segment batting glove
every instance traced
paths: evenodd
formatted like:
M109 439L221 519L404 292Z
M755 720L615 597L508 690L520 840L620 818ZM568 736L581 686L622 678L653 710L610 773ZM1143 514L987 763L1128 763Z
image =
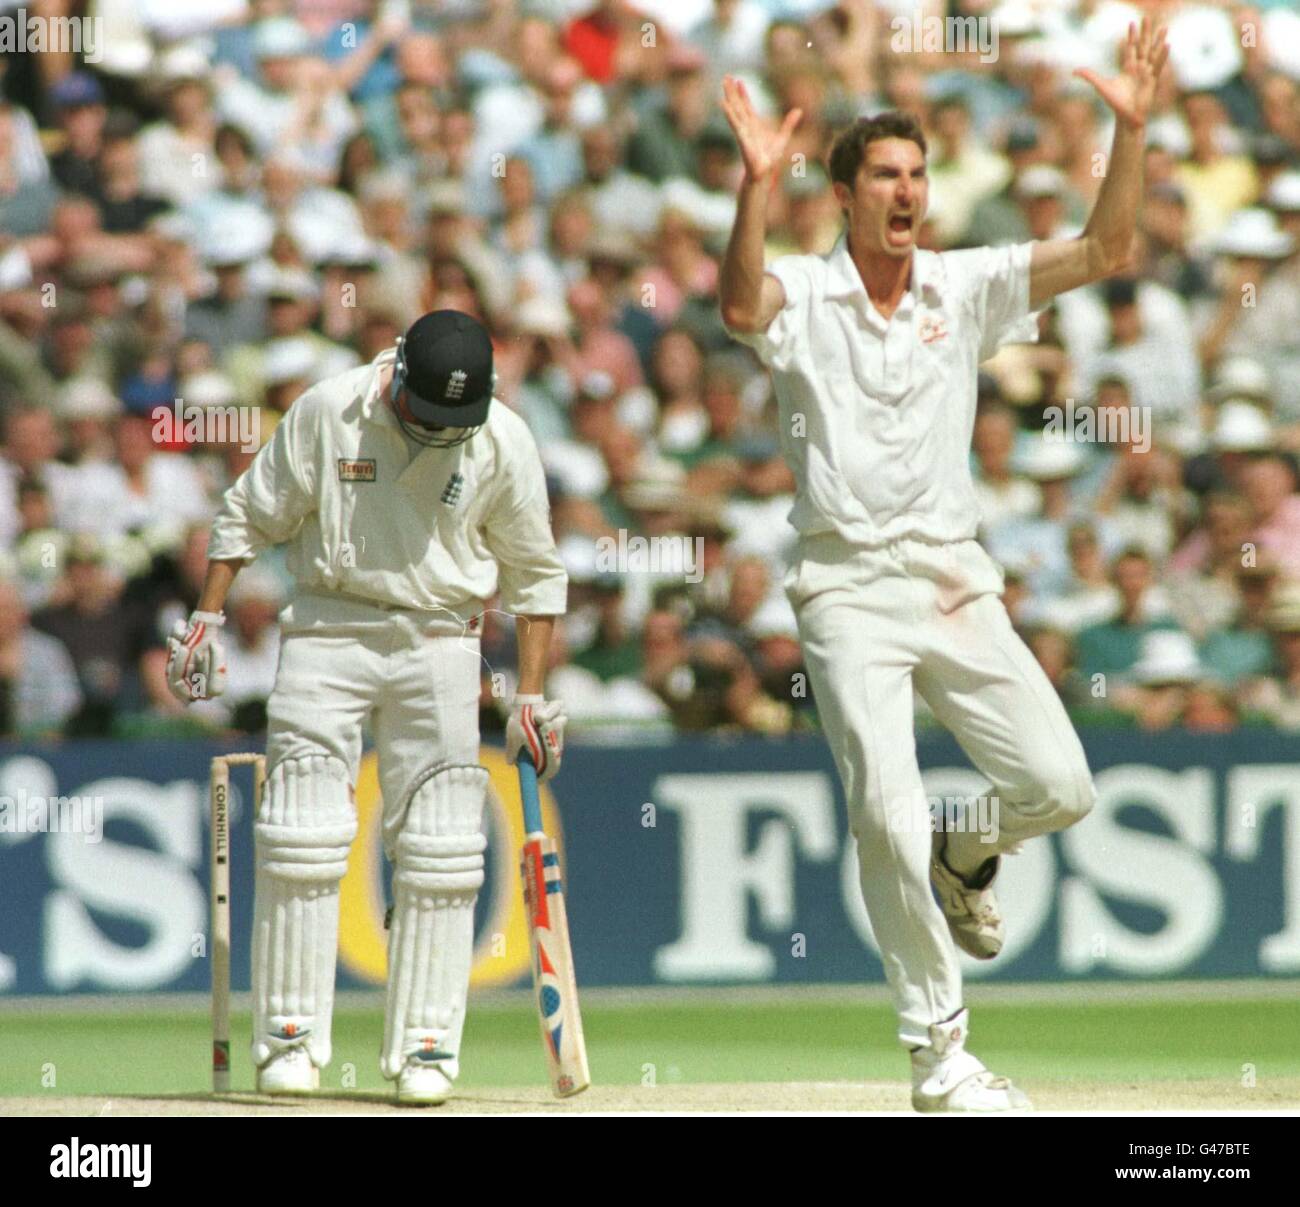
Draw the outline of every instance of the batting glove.
M506 748L508 763L515 764L521 750L528 752L537 771L539 782L546 782L559 772L563 751L564 731L567 721L562 700L547 701L543 695L515 695L506 731Z
M227 668L224 648L219 639L219 632L225 621L224 614L195 611L187 622L178 620L168 641L167 680L169 689L175 697L185 703L216 698L224 692Z

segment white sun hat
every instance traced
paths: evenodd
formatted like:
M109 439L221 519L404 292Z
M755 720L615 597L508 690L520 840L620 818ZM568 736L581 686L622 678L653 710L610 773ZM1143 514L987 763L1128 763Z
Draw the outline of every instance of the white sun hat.
M1262 363L1252 357L1244 356L1234 356L1224 360L1217 369L1212 387L1205 394L1209 401L1217 403L1233 399L1255 399L1266 402L1272 402L1272 385L1268 370Z
M1037 481L1052 480L1073 477L1084 470L1086 458L1077 444L1045 437L1037 437L1028 442L1013 455L1014 471Z
M108 384L95 377L79 377L68 380L58 392L55 412L60 419L67 421L90 419L111 419L122 412L122 404Z
M299 336L291 336L270 341L266 344L262 370L262 379L266 386L276 386L300 379L314 380L317 363L317 351L310 340Z
M1194 640L1186 633L1176 630L1156 630L1145 635L1141 642L1141 655L1131 672L1133 679L1140 684L1151 686L1157 685L1194 683L1204 677L1204 671L1199 660Z
M782 592L770 596L761 604L751 619L747 627L751 636L757 640L772 637L783 637L798 638L798 627L794 611Z
M1183 91L1199 91L1218 87L1228 82L1241 70L1244 60L1236 29L1227 12L1204 5L1191 5L1176 13L1170 20L1168 26L1169 62L1179 86Z
M1300 13L1288 8L1272 8L1264 15L1262 21L1263 42L1270 65L1295 80L1300 81Z
M1211 441L1215 449L1221 452L1253 452L1264 451L1274 446L1275 440L1269 419L1259 408L1244 400L1225 401L1219 410Z
M1216 254L1240 257L1271 259L1283 259L1294 250L1294 239L1278 225L1276 217L1271 211L1256 206L1237 210L1212 244L1212 249Z
M1265 198L1266 205L1274 210L1290 213L1300 211L1300 171L1292 170L1279 174L1270 185Z
M229 377L217 370L205 370L188 376L182 380L179 395L183 402L197 406L205 407L234 405L238 400L238 391L234 383Z

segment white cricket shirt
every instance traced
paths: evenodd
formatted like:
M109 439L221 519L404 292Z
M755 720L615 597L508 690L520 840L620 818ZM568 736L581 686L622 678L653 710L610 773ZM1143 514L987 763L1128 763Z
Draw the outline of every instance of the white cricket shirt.
M482 429L458 447L412 449L379 386L381 370L395 359L391 348L368 364L318 383L296 400L244 474L228 490L212 527L208 553L212 560L252 559L271 544L287 544L287 563L302 595L335 594L340 603L359 601L431 613L430 624L442 617L449 631L459 631L499 589L502 609L521 615L557 615L566 611L567 578L553 540L543 467L532 434L519 416L495 399Z
M906 538L936 543L974 538L980 517L969 461L977 394L977 366L1005 343L1036 341L1036 320L1029 310L1030 244L943 252L913 251L912 281L890 320L885 321L871 304L843 235L829 254L781 256L765 269L785 287L786 303L764 332L732 336L753 348L772 374L780 412L782 449L798 485L789 520L803 536L834 532L855 546L873 548Z

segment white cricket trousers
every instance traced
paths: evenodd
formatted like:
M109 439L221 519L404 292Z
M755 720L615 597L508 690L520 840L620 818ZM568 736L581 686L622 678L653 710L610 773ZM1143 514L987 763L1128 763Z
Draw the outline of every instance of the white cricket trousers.
M315 755L329 755L345 764L350 781L355 784L362 751L363 727L368 720L373 730L384 809L383 832L389 855L403 819L398 812L415 777L441 763L478 764L479 756L480 643L477 634L449 635L433 632L413 613L339 604L323 613L317 626L291 628L282 635L280 661L274 690L269 702L268 764ZM300 617L306 610L301 599L293 606Z
M990 783L989 795L997 799L997 839L979 849L990 857L1029 837L1066 828L1086 815L1096 798L1083 749L1054 688L1011 624L1000 598L1003 577L976 540L939 544L904 539L876 549L857 548L834 534L803 537L785 586L794 609L817 707L841 777L858 852L863 897L900 1019L899 1039L908 1048L929 1044L928 1026L951 1018L962 1006L961 974L955 947L930 887L931 813L918 768L914 732L914 688Z
M330 1062L340 885L358 823L354 793L366 723L373 729L383 803L383 847L396 867L385 1051L395 1049L385 1075L398 1076L408 1034L427 1019L431 1044L448 1037L456 1054L472 954L472 912L482 867L481 789L475 778L479 756L480 653L477 634L446 634L453 622L361 603L302 595L282 615L282 639L276 683L268 704L267 781L255 826L256 870L252 978L254 1008L253 1061L259 1069L288 1046L303 1045L318 1070ZM404 910L429 921L429 935L414 926ZM392 940L399 933L403 940L397 955Z

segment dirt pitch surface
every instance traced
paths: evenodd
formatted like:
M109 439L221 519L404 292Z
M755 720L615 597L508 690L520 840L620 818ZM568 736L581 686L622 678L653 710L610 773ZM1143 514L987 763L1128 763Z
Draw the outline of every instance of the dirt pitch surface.
M744 1112L910 1112L909 1092L905 1083L799 1082L793 1083L682 1084L656 1087L596 1086L569 1100L557 1100L543 1088L465 1090L443 1106L423 1108L398 1107L391 1099L363 1093L284 1099L250 1094L196 1095L161 1097L27 1097L0 1100L0 1114L25 1116L180 1117L316 1115L385 1115L417 1118L447 1115ZM1300 1078L1269 1081L1268 1085L1249 1088L1217 1081L1148 1082L1140 1084L1042 1084L1025 1086L1039 1112L1217 1112L1300 1111Z

